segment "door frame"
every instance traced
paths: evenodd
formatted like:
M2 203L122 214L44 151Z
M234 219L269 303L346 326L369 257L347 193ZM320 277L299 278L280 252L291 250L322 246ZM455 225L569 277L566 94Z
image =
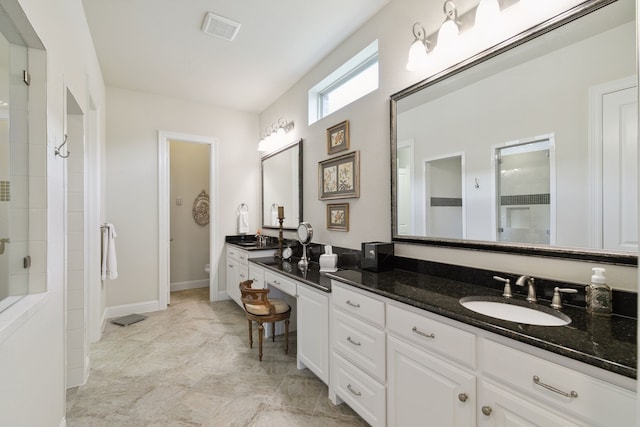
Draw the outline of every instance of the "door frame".
M170 164L169 141L173 140L183 142L205 144L210 145L209 180L209 207L210 217L214 219L210 224L209 246L210 252L209 262L210 266L209 285L210 293L209 297L210 301L218 300L218 267L217 263L218 257L214 256L218 243L219 236L218 227L215 221L218 217L218 181L218 142L216 138L159 130L158 135L159 158L158 169L158 214L159 225L158 236L158 310L166 309L170 301L170 182Z

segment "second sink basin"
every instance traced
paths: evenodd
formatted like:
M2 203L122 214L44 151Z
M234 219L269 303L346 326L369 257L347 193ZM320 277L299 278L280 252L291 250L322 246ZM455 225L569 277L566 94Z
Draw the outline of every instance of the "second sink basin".
M563 326L568 324L572 321L568 316L556 310L546 307L518 300L514 300L497 297L473 296L459 299L461 305L475 312L499 319L525 324L545 326Z

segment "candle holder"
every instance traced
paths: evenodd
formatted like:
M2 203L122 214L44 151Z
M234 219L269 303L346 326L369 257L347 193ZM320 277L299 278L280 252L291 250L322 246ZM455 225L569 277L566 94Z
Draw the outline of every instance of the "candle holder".
M276 258L282 259L283 257L283 227L284 217L280 218L280 216L278 219L279 225L278 248L274 256Z

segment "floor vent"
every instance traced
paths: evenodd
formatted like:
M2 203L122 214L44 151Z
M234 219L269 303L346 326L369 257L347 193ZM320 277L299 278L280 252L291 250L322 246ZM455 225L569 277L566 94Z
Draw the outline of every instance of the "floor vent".
M241 24L232 20L223 17L210 12L205 15L205 17L202 28L203 33L230 41L231 41L235 38L240 28Z

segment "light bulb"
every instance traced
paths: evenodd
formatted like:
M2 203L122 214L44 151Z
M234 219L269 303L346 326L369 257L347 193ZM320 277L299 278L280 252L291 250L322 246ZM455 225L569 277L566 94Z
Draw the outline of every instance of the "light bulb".
M416 39L412 44L409 50L408 61L406 67L407 71L415 71L425 66L427 62L427 52L425 44L422 40Z
M454 44L459 34L459 28L456 23L452 20L448 19L442 24L438 33L437 46L438 50L445 49L450 49Z
M497 0L480 0L476 10L476 14L475 23L478 28L490 28L495 25L498 17L500 13L500 7Z

